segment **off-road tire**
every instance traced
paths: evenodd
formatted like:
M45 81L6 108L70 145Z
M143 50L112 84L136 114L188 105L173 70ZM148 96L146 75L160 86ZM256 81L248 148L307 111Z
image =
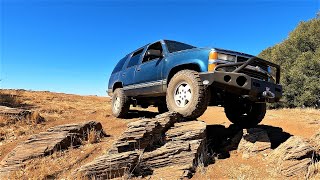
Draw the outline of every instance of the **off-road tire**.
M112 98L112 110L113 116L114 116L118 118L125 118L128 113L130 107L130 103L128 98L124 93L123 89L121 88L117 88L114 92ZM118 97L120 102L119 104L119 108L115 108L115 102Z
M170 111L174 111L180 113L183 117L192 119L197 118L203 114L206 110L209 102L208 93L209 93L205 86L203 85L199 76L198 72L191 70L181 70L174 75L170 81L168 85L166 97L167 106ZM175 103L174 96L176 89L175 89L177 85L182 82L187 82L190 86L192 94L191 99L185 107L180 107Z
M260 123L263 119L266 113L266 104L264 103L256 103L248 101L244 102L242 102L234 98L231 101L230 99L225 102L225 107L224 107L227 118L234 124L243 128L249 128L254 127ZM246 108L244 107L247 106Z

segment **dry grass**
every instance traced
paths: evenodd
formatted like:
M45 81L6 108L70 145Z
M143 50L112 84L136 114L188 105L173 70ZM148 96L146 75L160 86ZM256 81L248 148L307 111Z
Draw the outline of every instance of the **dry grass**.
M314 160L310 166L308 167L308 171L306 177L306 179L314 178L317 179L316 177L320 177L320 161L318 159L314 159Z
M95 158L105 153L105 150L110 148L112 144L114 139L112 139L108 141L103 141L99 143L93 144L86 144L77 148L70 147L68 150L62 151L58 151L48 156L43 157L30 160L26 163L26 167L19 171L13 172L8 175L9 179L24 179L26 176L29 179L74 179L87 179L79 173L73 174L73 172L82 165L92 161Z
M82 96L59 93L24 91L6 90L0 90L0 94L6 94L12 97L16 97L17 102L24 105L34 111L39 112L47 120L39 124L34 123L30 124L19 122L0 127L0 161L8 153L19 143L27 139L30 135L44 131L53 126L81 122L88 120L95 120L101 122L105 132L111 137L100 139L100 132L89 131L88 143L78 149L74 148L60 153L56 153L50 156L36 159L28 162L25 169L16 173L11 179L20 179L19 177L34 179L40 179L52 176L64 178L69 177L71 172L81 165L90 161L107 151L112 143L124 130L128 121L114 118L111 116L110 105L110 99L101 97L91 96ZM39 114L33 114L29 119L36 120Z
M94 130L96 129L91 129L88 133L88 143L91 144L97 143L100 142L101 138L100 140L101 136L101 132L99 131Z
M22 103L19 98L19 94L20 94L18 90L15 94L10 94L12 93L7 94L4 92L0 92L0 105L12 107L18 107L22 106Z

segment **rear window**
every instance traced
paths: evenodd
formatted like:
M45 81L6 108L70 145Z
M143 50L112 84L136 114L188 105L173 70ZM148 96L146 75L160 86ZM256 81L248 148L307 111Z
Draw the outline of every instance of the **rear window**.
M165 40L166 45L168 49L168 50L170 53L184 50L196 48L195 46L194 48L194 46L179 42L175 41L167 40Z
M123 58L118 62L113 71L112 74L117 72L121 71L122 68L125 62L126 62L127 56Z
M134 53L129 61L127 68L129 68L129 67L137 65L139 61L143 51L143 49L140 50Z

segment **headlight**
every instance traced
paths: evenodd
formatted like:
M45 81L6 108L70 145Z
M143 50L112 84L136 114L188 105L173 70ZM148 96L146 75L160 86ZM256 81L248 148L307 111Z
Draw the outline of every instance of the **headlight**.
M229 55L220 53L218 53L218 59L222 60L235 62L236 58L236 56Z
M214 71L214 70L217 65L217 61L215 60L220 60L234 62L236 61L236 56L230 55L225 54L216 52L215 51L211 51L209 54L208 71Z

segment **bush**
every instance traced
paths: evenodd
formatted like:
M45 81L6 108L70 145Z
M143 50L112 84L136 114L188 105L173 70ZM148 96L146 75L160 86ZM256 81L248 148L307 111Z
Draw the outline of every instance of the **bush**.
M272 47L270 47L262 51L258 56L276 63L281 66L281 83L283 86L284 103L281 103L270 105L271 108L283 107L287 107L291 108L296 107L312 107L319 108L320 104L320 18L316 18L306 22L302 22L290 33L288 38L282 42Z

